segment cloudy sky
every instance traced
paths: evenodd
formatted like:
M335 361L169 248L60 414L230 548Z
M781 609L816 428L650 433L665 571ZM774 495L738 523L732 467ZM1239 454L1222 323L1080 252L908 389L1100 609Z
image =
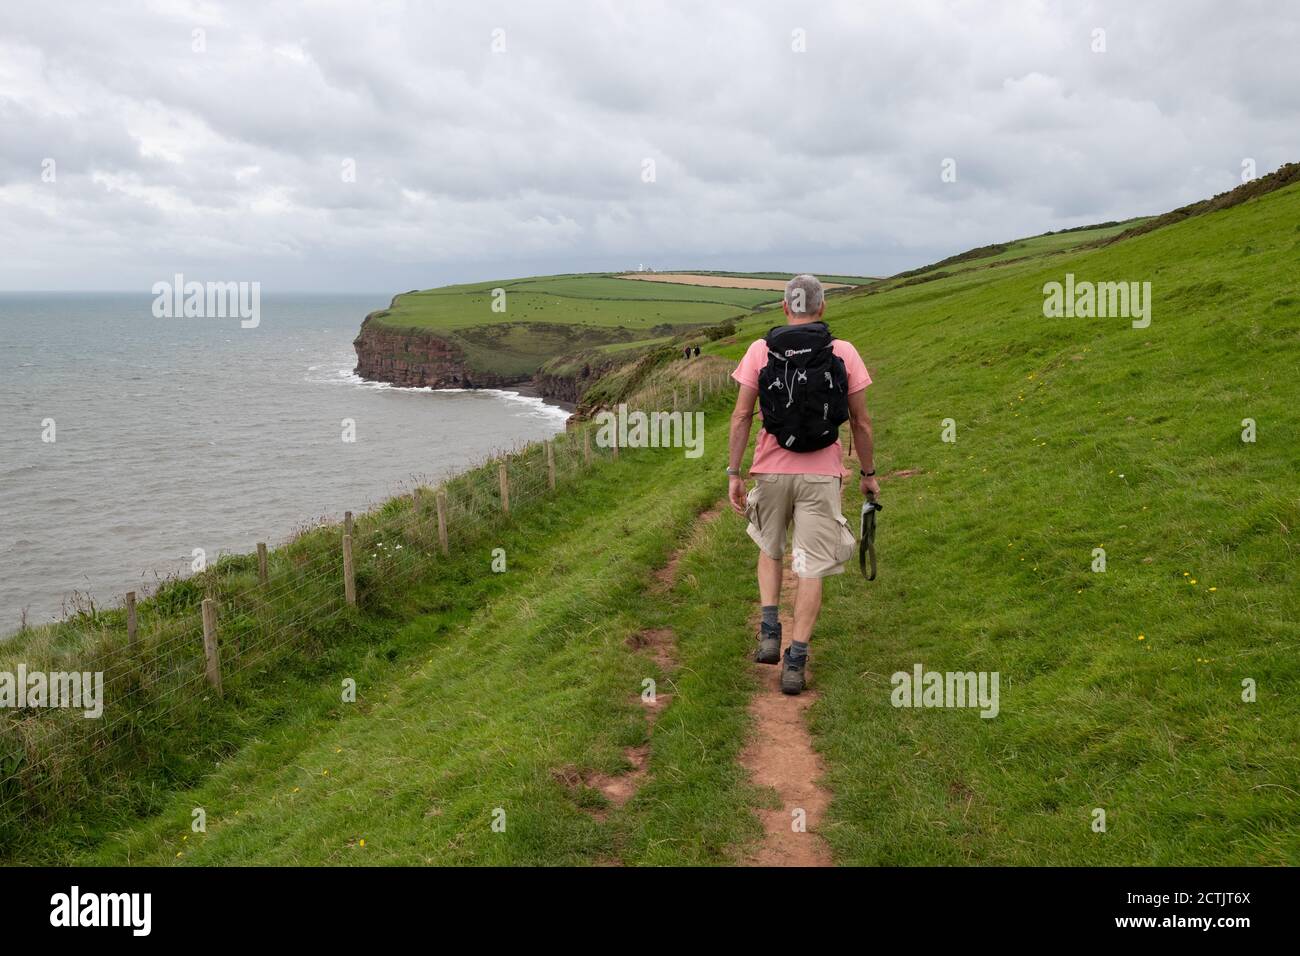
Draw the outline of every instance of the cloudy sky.
M394 291L459 281L633 266L803 270L884 275L988 242L1167 209L1233 187L1249 158L1261 174L1300 156L1300 7L1289 3L1188 0L1092 2L767 2L763 0L518 0L514 3L320 0L82 2L7 3L0 17L0 289L146 289L177 271L199 280L258 280L266 290ZM955 160L956 182L942 181L943 160Z

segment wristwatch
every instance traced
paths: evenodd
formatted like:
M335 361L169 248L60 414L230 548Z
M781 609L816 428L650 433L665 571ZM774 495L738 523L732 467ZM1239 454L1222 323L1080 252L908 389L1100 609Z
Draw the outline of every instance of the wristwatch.
M738 468L727 467L725 470L727 475L731 477L740 477L741 475L740 469Z
M876 475L876 471L874 468L870 471L865 471L860 469L860 475L864 477L873 477Z

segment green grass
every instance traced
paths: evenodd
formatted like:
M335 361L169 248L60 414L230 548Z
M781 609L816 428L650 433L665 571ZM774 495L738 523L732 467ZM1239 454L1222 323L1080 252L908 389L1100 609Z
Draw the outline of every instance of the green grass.
M522 281L512 287L524 292L540 292L565 298L604 299L619 301L634 301L643 300L670 303L715 303L746 309L780 300L781 295L770 290L716 287L603 276L573 276L569 277L550 277Z
M431 494L397 499L356 521L360 609L342 609L336 567L339 528L327 525L272 553L270 593L258 588L250 559L231 557L201 576L169 585L140 607L146 651L129 656L153 660L160 645L175 650L175 674L148 667L147 695L109 696L106 715L132 714L125 732L107 733L61 714L43 715L39 727L64 733L62 742L23 731L33 748L22 785L51 799L27 801L27 814L0 827L0 858L10 863L566 863L650 859L679 840L678 820L699 819L699 832L683 850L699 863L728 859L754 830L751 789L732 761L751 686L746 672L711 640L682 648L682 671L668 674L626 639L691 599L649 592L654 572L688 532L697 511L714 501L726 422L726 396L709 405L708 459L686 459L680 450L625 450L617 463L598 447L593 468L580 466L582 442L570 436L557 444L559 490L549 494L539 445L512 457L512 517L500 519L494 464L448 483L452 557L437 555ZM646 740L647 722L637 697L647 676L698 714L687 726L665 716L654 762L708 777L708 791L679 791L669 805L641 798L612 816L599 792L565 783L568 771L616 773L624 764L622 749ZM121 611L23 636L5 651L34 667L123 657ZM204 593L218 598L226 697L216 701L201 683L194 610ZM721 742L707 762L694 753L701 733ZM660 370L642 380L645 387L671 388L672 378ZM342 703L339 689L348 677L358 684L357 702ZM206 836L189 830L196 806L209 817ZM492 810L506 807L507 833L490 830ZM253 654L285 633L294 635L278 653ZM494 547L506 551L507 573L491 572ZM253 603L263 604L263 619L246 619ZM728 621L747 612L735 606L719 612ZM365 806L365 825L350 823ZM16 798L12 779L2 796Z
M380 324L391 327L441 331L459 331L491 324L541 323L585 326L597 329L623 329L643 332L658 326L680 326L710 324L745 310L736 306L713 302L637 297L622 300L560 296L522 291L508 291L506 311L493 313L490 293L470 293L460 296L410 294L400 297L393 307L378 317ZM636 283L637 287L666 284Z
M751 685L736 656L745 643L743 607L688 611L698 621L723 620L734 632L730 648L698 638L683 646L683 666L677 680L628 647L627 637L692 605L690 597L650 595L651 575L717 492L715 470L676 452L624 452L622 457L535 508L521 525L502 530L509 568L503 576L490 573L490 539L470 559L498 586L470 613L418 615L391 637L400 658L361 681L357 705L339 705L331 684L322 685L316 704L219 764L199 787L179 794L151 819L78 857L82 862L149 864L561 864L672 859L708 862L726 859L756 828L746 810L753 793L733 763ZM591 812L609 808L598 791L565 785L564 770L616 772L625 764L621 749L644 742L648 726L637 697L649 676L678 698L656 732L655 768L680 768L699 788L650 789L604 824ZM715 459L721 451L725 416L714 414L710 435ZM194 806L207 810L208 832L194 835L189 824ZM491 830L496 808L505 810L505 833ZM700 759L701 734L718 745ZM441 584L432 577L423 584L432 592Z
M1300 413L1294 369L1300 352L1300 188L1293 187L1231 209L1106 247L841 300L830 319L836 334L856 342L877 382L867 395L875 416L879 470L919 469L922 474L885 483L881 579L828 601L815 649L822 698L813 721L835 793L828 836L841 863L1275 864L1300 862L1300 607L1295 533L1300 524ZM969 711L897 710L889 705L890 675L919 663L932 670L999 671L1003 713L987 721ZM1155 307L1150 329L1132 329L1126 319L1044 319L1042 286L1069 271L1082 278L1151 280ZM750 322L733 343L710 347L735 358L758 323ZM1092 809L1108 811L1108 833L1090 831ZM1260 424L1257 444L1239 440L1247 416ZM1090 571L1093 547L1108 552L1106 573ZM957 421L957 443L939 440L944 418ZM1240 699L1245 678L1258 682L1258 703Z
M824 832L840 864L1252 865L1300 863L1300 617L1295 531L1300 524L1300 414L1294 369L1300 349L1300 186L1105 247L1061 250L889 291L835 296L828 319L838 335L856 343L876 380L867 397L875 418L879 471L919 470L884 480L880 578L869 585L853 572L830 580L812 651L819 700L810 718L833 798ZM368 600L344 628L319 634L219 704L195 702L194 719L162 754L121 764L107 796L12 838L6 860L152 864L297 863L713 863L738 861L759 831L752 810L766 800L738 767L754 685L747 623L754 609L753 546L731 513L696 531L695 512L720 496L726 398L710 403L705 457L642 450L569 477L558 495L537 494L515 517L458 543L451 562L417 560L389 587L380 558L365 567ZM1072 271L1079 279L1152 281L1154 305L1151 327L1133 330L1127 319L1044 319L1042 286ZM1001 713L989 721L970 710L892 708L890 675L922 663L926 670L998 671ZM670 346L609 377L606 399L677 387L715 362L673 362ZM596 790L571 784L572 772L619 772L625 748L650 742L648 778L630 804L614 810ZM365 523L368 555L394 521L413 547L428 536L427 509L399 502ZM632 632L671 627L680 665L668 674L626 644ZM646 676L675 696L651 732L636 699ZM772 317L746 318L737 333L704 349L734 360ZM672 592L655 593L651 574L676 548L686 549ZM359 703L338 704L339 680L357 675ZM495 546L507 549L508 573L487 571ZM208 833L189 832L193 807L208 811ZM490 481L463 500L492 508ZM1240 442L1242 418L1257 420L1258 442ZM1107 550L1106 573L1090 570L1095 547ZM1107 833L1092 832L1093 809L1107 811ZM1243 679L1257 682L1258 702L1241 701ZM494 808L506 810L506 833L490 830ZM957 442L940 440L945 418L956 420ZM329 528L304 549L333 546Z
M546 277L406 293L396 298L391 308L376 314L376 321L385 326L439 331L460 330L488 324L534 322L639 330L662 326L683 326L708 324L781 298L770 291L716 288L624 279L595 275ZM492 289L505 289L505 311L494 312Z
M673 340L673 336L661 336L624 343L612 343L600 346L599 351L607 353L611 353L633 349L638 349L667 344Z

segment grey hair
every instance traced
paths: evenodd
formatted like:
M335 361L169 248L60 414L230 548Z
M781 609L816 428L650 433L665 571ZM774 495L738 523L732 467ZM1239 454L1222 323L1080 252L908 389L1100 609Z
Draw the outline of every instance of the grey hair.
M784 300L793 315L816 315L822 308L824 301L824 289L817 277L809 274L801 274L793 277L785 287Z

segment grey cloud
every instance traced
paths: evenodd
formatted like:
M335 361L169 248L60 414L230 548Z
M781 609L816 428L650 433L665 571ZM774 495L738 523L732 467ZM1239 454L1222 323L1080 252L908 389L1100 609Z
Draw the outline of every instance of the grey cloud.
M1054 228L1165 210L1235 184L1243 157L1254 157L1261 173L1296 157L1299 11L1251 0L1226 9L1210 2L868 3L512 3L432 4L155 2L130 5L71 0L54 6L15 5L0 43L0 288L139 288L190 263L269 285L380 290L542 271L582 271L646 262L665 267L805 268L873 273L895 272L972 246ZM40 183L40 158L59 161L58 183ZM939 181L944 157L958 160L958 182ZM506 54L490 52L491 30L505 29ZM794 29L806 30L807 53L790 51ZM1106 30L1107 52L1089 49L1094 28ZM194 28L206 29L207 52L190 49ZM657 182L640 181L645 157L656 162ZM343 182L342 161L356 161L357 182Z

